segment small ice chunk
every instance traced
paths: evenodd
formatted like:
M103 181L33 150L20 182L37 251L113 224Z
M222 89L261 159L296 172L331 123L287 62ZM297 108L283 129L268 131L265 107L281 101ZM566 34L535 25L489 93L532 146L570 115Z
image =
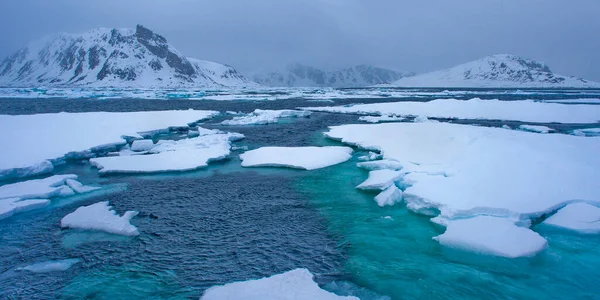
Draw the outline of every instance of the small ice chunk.
M255 111L247 115L232 118L231 120L226 120L220 123L223 125L263 125L275 123L282 118L292 118L309 117L311 113L310 111L290 110L264 110L256 109Z
M426 116L422 115L415 117L413 120L414 123L424 123L433 122L437 122L439 121L431 120Z
M356 187L357 189L368 190L384 190L393 185L395 181L396 181L403 177L403 173L398 171L383 169L385 170L378 170L370 171L369 174L368 179Z
M548 133L554 131L553 129L546 126L527 125L520 125L519 128L521 130L532 132L541 133Z
M579 136L600 136L600 128L585 128L587 129L582 129L574 130L573 133L574 135Z
M51 200L43 199L35 199L21 200L18 198L7 198L5 199L0 199L0 220L5 219L14 215L18 213L29 211L41 208L49 205Z
M508 219L488 216L477 216L469 219L461 219L448 221L447 229L445 233L433 238L442 245L450 247L492 255L512 258L533 256L547 247L547 241L537 233L527 228L519 227L512 221Z
M313 276L307 269L297 269L285 273L265 278L240 282L236 282L210 288L204 292L200 300L222 300L245 299L278 300L312 300L316 299L323 300L346 299L353 299L358 300L358 298L349 296L348 297L338 296L322 289L313 280Z
M131 146L131 151L137 152L148 151L154 147L155 145L152 139L145 139L143 140L134 140Z
M384 115L380 116L363 116L358 119L362 121L370 123L391 122L397 122L405 120L405 118L391 115Z
M55 260L38 263L26 266L27 267L18 268L15 270L23 270L32 272L37 273L43 273L61 271L66 271L74 265L80 262L80 259L67 259L63 260Z
M379 194L375 197L375 200L381 208L387 205L393 205L398 202L401 202L403 199L402 191L395 186L396 185L392 185L386 189Z
M505 125L502 126L503 129L507 129L509 130L513 129L509 126L505 124Z
M399 170L403 168L402 164L394 160L375 160L377 161L373 161L363 162L357 163L357 167L370 171L377 170L387 169L394 170Z
M350 159L353 151L350 147L328 146L330 147L264 147L246 152L240 155L243 167L285 167L309 170L313 170L323 168L342 163Z
M358 158L361 161L367 161L380 160L382 157L382 155L374 152L369 152L368 155L362 156Z
M64 217L61 221L61 227L66 228L89 230L95 230L104 231L110 233L131 236L139 235L138 229L130 223L131 219L139 213L135 211L128 211L121 217L115 212L112 206L110 206L108 201L94 203L93 205L79 207L78 209Z
M100 189L99 187L85 186L79 182L75 180L71 179L67 179L66 182L67 186L71 189L76 193L80 194L89 192Z
M544 221L543 224L562 228L586 234L596 234L600 233L600 208L586 203L574 203L566 206Z

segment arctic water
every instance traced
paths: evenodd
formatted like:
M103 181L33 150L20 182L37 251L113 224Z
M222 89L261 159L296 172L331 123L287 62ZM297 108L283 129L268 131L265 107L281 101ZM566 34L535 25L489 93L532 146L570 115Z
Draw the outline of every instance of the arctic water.
M355 295L363 299L595 299L600 292L600 237L579 235L537 227L537 231L551 243L551 247L532 258L504 259L444 248L430 238L442 233L443 229L430 222L427 217L409 212L403 205L381 208L373 201L374 194L359 191L353 188L367 177L367 172L354 166L364 151L357 151L351 161L321 170L309 171L269 168L241 169L237 151L227 160L216 163L201 171L143 176L98 176L97 171L85 162L72 162L58 168L55 173L78 173L82 182L104 186L105 190L85 197L64 199L49 208L19 215L0 221L0 299L198 299L207 288L235 281L261 278L301 267L309 269L323 288L341 295ZM272 101L245 101L98 99L2 99L0 103L0 114L23 114L55 112L162 110L189 108L249 112L256 108L275 109L332 104L296 99ZM242 133L247 137L235 145L249 147L276 146L340 145L324 138L321 133L333 125L358 123L358 116L316 113L310 117L269 125L247 126L220 126L219 119L208 121L205 127ZM141 211L131 222L142 232L139 237L125 237L99 233L60 229L60 219L80 206L108 200L121 213L130 210ZM78 257L81 261L67 271L39 274L14 270L33 263ZM386 99L336 99L335 104L363 103L390 100ZM560 131L568 131L582 126L545 124ZM504 123L471 120L464 122L487 126L500 126ZM557 98L582 98L568 91ZM532 95L523 95L504 100L532 99Z

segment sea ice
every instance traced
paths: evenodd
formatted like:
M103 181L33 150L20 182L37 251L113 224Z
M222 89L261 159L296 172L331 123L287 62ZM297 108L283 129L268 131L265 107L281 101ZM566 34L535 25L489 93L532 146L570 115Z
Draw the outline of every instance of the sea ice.
M586 203L572 203L559 210L558 212L544 221L543 224L554 226L586 234L596 234L600 233L600 208Z
M588 136L593 137L600 136L600 128L585 128L587 129L582 129L574 130L573 133L574 135L579 136Z
M370 171L367 180L366 180L356 187L357 189L368 190L380 190L382 191L393 185L398 180L402 178L403 172L385 169Z
M391 122L397 122L405 120L405 118L401 117L387 115L384 115L380 116L363 116L359 117L359 120L362 121L370 123Z
M98 168L101 174L114 173L149 173L175 171L187 171L199 169L207 166L209 162L226 158L230 153L231 141L242 139L243 135L235 133L200 135L199 137L175 141L169 140L161 140L150 150L150 154L146 155L104 157L91 159L90 163Z
M445 233L434 238L442 245L450 247L492 255L512 258L533 256L547 247L547 241L537 233L527 228L516 226L512 221L505 218L499 218L488 216L477 216L472 218L454 220L449 222Z
M8 218L18 213L24 212L41 208L49 205L51 200L43 199L34 199L22 200L18 198L6 198L4 199L0 199L0 220Z
M405 167L400 171L406 174L401 180L407 187L404 191L404 198L409 208L436 209L445 217L452 218L484 214L521 219L538 217L574 200L600 202L600 191L597 180L600 176L599 138L584 138L568 135L547 135L518 131L444 123L383 123L334 126L325 134L331 138L368 149L379 149L385 158L395 160ZM384 188L391 185L390 181L384 181ZM388 170L392 175L396 171Z
M276 123L279 119L284 118L289 118L310 117L311 112L307 111L297 110L264 110L256 109L255 111L247 115L236 117L230 120L225 120L220 124L227 125L262 125Z
M65 191L62 191L67 179L71 179L72 180L77 179L77 175L56 175L41 179L29 180L0 186L0 199L8 198L31 199L49 198L61 195Z
M245 299L278 300L313 300L317 299L321 300L348 299L352 299L359 300L355 297L348 297L338 296L322 289L313 280L313 276L307 269L297 269L285 273L265 278L240 282L236 282L210 288L204 292L200 300L222 300Z
M87 193L96 190L100 189L99 187L87 186L85 186L79 182L75 180L71 179L66 179L66 185L72 190L76 193Z
M396 185L392 185L390 186L375 197L375 200L381 208L387 205L393 205L398 202L400 202L403 200L402 195L402 191L395 186Z
M345 162L350 159L353 151L351 148L347 147L329 146L331 147L264 147L246 152L240 155L243 167L285 167L308 170L319 169Z
M387 169L394 170L400 170L404 167L399 162L392 160L385 159L383 160L379 160L363 162L357 163L357 167L370 171L377 170Z
M133 141L132 145L130 150L136 152L147 151L151 149L155 146L153 140L149 139L145 139L143 140L137 140Z
M529 100L517 101L485 100L476 98L470 100L442 99L425 102L400 102L365 104L351 106L319 107L301 108L306 110L313 111L345 113L375 115L416 116L434 118L479 119L498 120L509 120L542 123L558 122L563 123L595 123L600 121L600 105L575 105L552 103L537 102Z
M547 133L554 131L553 129L546 126L526 125L521 125L520 124L519 129L526 131L540 133L546 134Z
M61 227L66 228L89 230L95 230L104 231L110 233L131 236L139 235L138 229L130 223L131 219L139 213L135 211L128 211L121 217L115 212L112 206L109 206L109 201L105 201L86 206L82 206L76 209L74 212L67 215L61 220Z
M37 273L43 273L61 271L66 271L74 265L80 262L80 259L66 259L60 260L48 261L34 264L24 267L15 269L18 270L23 270L32 272Z
M131 112L123 113L101 112L79 113L62 113L12 116L6 115L0 115L0 128L11 129L0 132L0 138L4 141L17 141L9 147L0 147L0 179L23 177L51 172L53 168L51 160L59 159L70 153L82 153L91 149L101 152L106 149L96 147L100 145L111 145L112 149L119 145L123 145L125 141L122 137L141 138L141 134L150 135L154 133L167 131L172 127L188 127L188 124L217 115L216 111L204 111L186 110L179 111ZM50 124L47 126L40 126L40 124Z

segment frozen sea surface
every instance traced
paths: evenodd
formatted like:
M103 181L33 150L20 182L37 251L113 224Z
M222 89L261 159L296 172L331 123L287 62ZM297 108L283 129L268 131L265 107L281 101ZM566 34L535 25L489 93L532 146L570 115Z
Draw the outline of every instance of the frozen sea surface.
M268 277L298 268L306 268L313 274L320 287L343 296L357 296L363 299L382 299L381 294L395 299L547 299L559 295L563 299L595 299L600 292L597 283L600 279L600 236L582 235L555 229L535 221L532 228L548 241L550 247L533 257L511 259L476 255L443 247L431 238L444 233L444 229L430 221L428 217L410 212L403 203L380 207L374 199L380 191L362 191L355 188L368 177L368 171L355 166L366 151L356 151L352 159L345 163L309 172L274 168L244 169L235 155L204 170L187 173L146 176L119 175L102 177L88 163L70 162L55 169L58 174L77 174L82 182L96 186L127 185L126 189L85 199L68 198L35 213L24 213L0 222L0 298L53 299L78 299L82 298L107 299L148 298L197 299L210 287L245 280ZM70 111L122 111L188 109L252 112L256 109L294 109L302 106L333 105L327 102L309 102L305 99L287 99L275 101L145 100L116 99L67 101L63 99L13 100L0 100L0 114L25 114ZM315 113L311 117L265 126L223 126L218 124L230 116L212 119L205 127L241 133L247 137L234 145L253 149L268 146L341 146L336 142L325 140L322 135L328 126L359 123L358 116ZM92 204L107 200L120 212L135 210L141 213L130 222L140 229L140 236L134 237L60 229L60 220L79 206ZM478 90L463 92L450 90L447 97L467 99L474 97L509 100L599 97L599 91L500 91ZM19 267L66 258L82 260L67 270L45 274L13 271ZM408 95L406 99L419 102L437 99L444 90L427 90L418 95ZM578 129L599 127L593 124L579 125L536 124L547 126L562 134ZM335 98L335 105L394 100L390 98ZM478 125L500 127L505 124L515 129L524 123L475 120ZM371 163L364 168L377 169Z

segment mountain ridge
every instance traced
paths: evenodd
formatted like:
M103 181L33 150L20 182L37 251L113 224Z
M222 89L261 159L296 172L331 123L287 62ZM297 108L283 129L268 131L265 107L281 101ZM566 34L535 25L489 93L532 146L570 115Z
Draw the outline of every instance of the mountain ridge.
M595 82L576 77L556 74L544 63L510 54L495 54L476 60L461 64L451 68L431 72L403 78L391 84L392 86L405 87L447 87L470 88L476 87L517 88L522 87L543 88L562 87L585 88L600 88L600 83Z
M56 33L32 42L12 55L0 62L0 86L72 86L111 87L235 87L256 85L231 67L226 65L185 57L162 36L141 25L133 29L96 28L82 34Z

